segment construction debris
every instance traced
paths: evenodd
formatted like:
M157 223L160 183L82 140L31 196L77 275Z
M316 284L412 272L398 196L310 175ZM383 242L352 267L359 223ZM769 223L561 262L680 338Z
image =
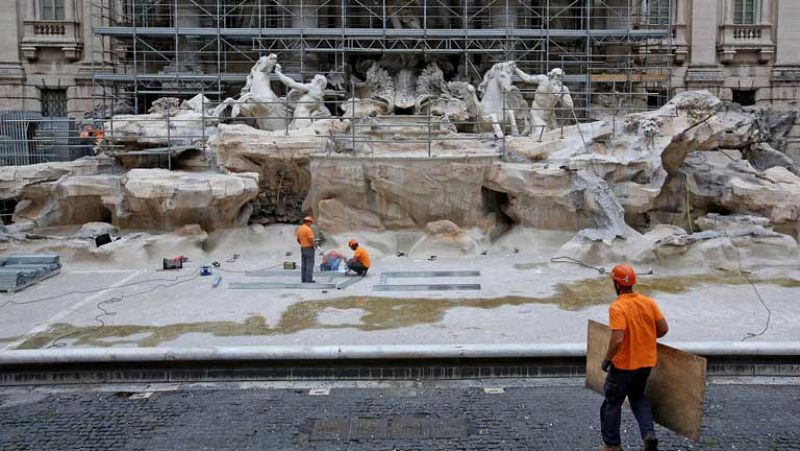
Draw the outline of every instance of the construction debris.
M51 277L59 273L61 268L60 259L59 255L51 254L43 254L41 255L18 255L10 256L0 260L0 292L14 293L47 278Z

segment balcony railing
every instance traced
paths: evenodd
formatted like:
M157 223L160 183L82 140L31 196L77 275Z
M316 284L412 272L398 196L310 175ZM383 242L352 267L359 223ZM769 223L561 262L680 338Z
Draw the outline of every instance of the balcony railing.
M774 53L774 45L771 35L771 24L736 25L738 24L726 24L721 27L720 46L721 58L723 63L728 63L732 62L737 52L748 51L753 51L758 52L762 62L767 62Z
M38 21L33 23L33 29L34 35L39 36L61 36L65 35L65 31L67 27L63 21Z
M28 60L35 60L37 57L38 48L49 47L54 47L63 50L66 59L71 60L79 59L81 44L79 23L74 21L58 20L26 20L24 23L24 34L19 46Z

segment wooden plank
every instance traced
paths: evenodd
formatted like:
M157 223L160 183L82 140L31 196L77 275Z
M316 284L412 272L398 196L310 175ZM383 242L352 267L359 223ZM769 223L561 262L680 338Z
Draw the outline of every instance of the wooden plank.
M373 285L373 291L445 291L468 290L481 290L481 284L400 284L396 285L386 284Z
M591 74L590 77L591 82L629 82L665 81L668 80L668 75L660 73L627 74L601 73L603 74Z
M647 385L646 394L652 405L655 421L665 427L696 442L699 441L702 422L706 387L706 359L659 343L658 348L658 363L652 372ZM607 325L590 320L588 325L586 371L586 386L602 395L606 375L601 368L602 361L606 353L611 332Z

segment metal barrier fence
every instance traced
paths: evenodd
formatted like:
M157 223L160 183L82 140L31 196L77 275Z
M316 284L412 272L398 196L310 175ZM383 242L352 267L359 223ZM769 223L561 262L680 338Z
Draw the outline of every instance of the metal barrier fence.
M58 161L69 161L88 155L94 154L92 141L80 138L79 122L72 118L65 118L43 117L38 113L5 110L0 112L0 166L11 166L26 165Z

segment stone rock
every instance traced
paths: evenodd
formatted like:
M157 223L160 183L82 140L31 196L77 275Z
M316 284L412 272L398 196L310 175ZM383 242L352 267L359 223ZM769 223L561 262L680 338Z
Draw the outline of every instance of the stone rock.
M431 235L445 235L456 236L463 235L464 231L458 226L452 222L448 220L441 220L428 223L425 227L426 232Z
M66 175L84 175L111 174L113 169L113 160L103 156L87 157L68 162L57 162L20 166L6 166L0 167L0 199L15 199L20 197L26 189L35 185L55 181Z
M110 201L109 196L113 196L119 177L111 174L113 160L103 157L88 157L70 162L47 163L25 166L9 166L0 168L0 199L17 201L11 218L15 229L21 230L39 227L55 226L69 224L82 224L86 222L97 221L110 222L111 213L105 204Z
M114 234L118 233L118 229L111 224L104 222L89 222L82 225L79 231L76 235L77 237L86 238L92 238L100 235L107 234Z
M308 135L293 135L285 136L279 133L264 131L242 124L230 125L222 124L217 134L209 141L209 147L217 164L223 171L235 173L254 172L259 174L259 194L254 204L253 222L265 224L276 222L297 222L305 216L302 206L311 185L311 176L309 170L310 155L321 151L324 143L321 138Z
M700 230L704 231L717 230L715 231L750 229L757 228L766 229L770 229L771 225L769 219L760 216L743 214L723 215L715 213L709 213L704 216L698 218L695 223Z
M675 205L678 199L685 199L687 190L691 208L697 216L710 212L722 212L757 215L767 218L777 229L792 234L797 234L800 217L800 178L783 167L774 167L762 172L758 171L735 150L710 152L695 152L690 155L682 169L686 176L675 178L664 192L656 207L665 209ZM684 205L685 201L677 204Z
M398 229L421 228L429 222L447 219L463 227L475 225L486 213L481 211L482 195L482 184L485 173L496 157L490 156L467 158L459 157L428 159L400 158L371 158L330 156L312 158L310 166L314 182L306 202L307 210L312 210L323 228L331 227L337 231L357 227L367 227L373 229ZM355 219L354 223L340 222Z
M218 118L196 110L191 107L174 109L169 104L158 108L151 113L138 115L122 115L114 116L103 124L106 139L116 146L123 146L123 150L136 150L156 147L179 146L193 146L203 148L204 141L216 133Z
M757 170L764 171L773 167L783 167L796 175L800 175L800 163L794 161L791 157L784 153L777 151L769 143L759 143L750 146L744 153L744 156Z
M456 226L458 232L427 234L414 244L408 251L408 255L414 258L426 258L434 255L438 257L472 255L478 255L481 248L478 237L474 237L465 231ZM436 229L441 226L432 226ZM448 221L436 221L439 222L450 222Z
M179 236L197 236L204 235L205 233L202 228L199 224L188 224L178 228L174 233Z
M134 169L123 175L121 180L122 200L116 211L115 224L123 228L140 229L170 230L188 224L199 224L205 231L246 225L251 211L248 204L254 199L258 192L258 175L250 173L231 175L212 173L190 173L157 169Z
M795 260L800 254L800 249L795 238L766 230L759 226L735 230L707 231L690 234L680 228L668 225L659 225L646 234L633 234L625 239L618 239L613 242L590 240L578 235L561 247L555 255L571 257L592 265L610 267L620 262L630 262L641 266L650 265L680 269L691 267L699 267L714 270L738 271L740 258L753 264L762 263L772 263L776 260Z

